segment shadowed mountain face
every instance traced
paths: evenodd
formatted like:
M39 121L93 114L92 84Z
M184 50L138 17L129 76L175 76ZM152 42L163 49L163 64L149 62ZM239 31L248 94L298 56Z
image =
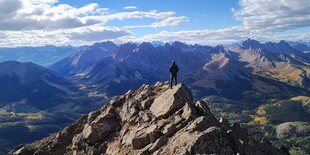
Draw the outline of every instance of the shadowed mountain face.
M145 84L136 91L129 91L124 95L116 97L100 109L82 117L76 122L61 131L34 143L20 146L9 153L17 155L28 154L40 154L45 155L52 154L56 155L73 154L152 154L156 155L163 154L172 155L176 154L180 155L191 154L266 154L283 155L287 153L274 147L266 140L258 142L248 135L247 130L241 127L237 123L231 126L227 119L221 118L219 122L212 114L209 108L205 102L201 101L194 103L190 90L184 84L179 84L172 89L169 89L168 83L157 83L152 87Z
M23 63L12 61L0 63L0 83L1 87L0 90L1 106L6 105L3 103L21 102L26 105L31 106L35 108L40 109L50 108L57 105L61 99L73 93L78 90L69 82L54 72L32 63Z
M113 42L103 42L101 43L97 43L81 51L63 59L49 67L51 69L63 75L68 76L72 76L80 74L82 74L89 69L95 64L97 63L106 56L110 55L117 47Z
M35 64L31 63L22 63L14 61L0 63L0 128L0 154L4 154L9 151L12 147L19 144L37 140L47 136L51 133L58 131L63 127L77 118L81 115L99 107L101 102L95 100L95 98L90 97L76 86L62 77L57 73Z

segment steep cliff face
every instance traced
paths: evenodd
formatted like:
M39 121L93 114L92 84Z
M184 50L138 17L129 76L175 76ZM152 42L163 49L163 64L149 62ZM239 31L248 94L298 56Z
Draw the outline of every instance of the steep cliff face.
M267 141L257 142L250 136L245 129L236 124L230 126L229 121L223 118L218 120L212 115L206 103L202 101L194 103L191 91L184 84L179 84L172 89L169 89L168 83L157 83L153 86L143 85L136 91L129 91L124 95L115 97L100 109L82 117L75 123L52 135L42 140L30 144L22 145L9 153L12 154L41 154L47 155L51 154L55 155L72 154L76 155L81 154L90 154L94 155L105 154L165 154L169 155L174 154L261 154L287 154L284 152L274 147Z

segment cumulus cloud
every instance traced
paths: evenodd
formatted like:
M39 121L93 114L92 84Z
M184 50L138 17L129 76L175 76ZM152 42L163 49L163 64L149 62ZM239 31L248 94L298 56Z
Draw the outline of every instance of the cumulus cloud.
M121 38L120 42L135 41L135 42L156 41L165 41L163 42L179 41L186 42L192 44L196 44L196 43L205 45L209 45L228 44L238 42L245 39L250 38L256 39L262 41L279 41L284 39L282 38L290 38L287 40L310 40L310 33L295 34L279 35L274 35L270 32L264 32L257 30L250 30L246 29L242 26L237 26L229 28L212 30L185 30L173 32L163 31L153 34L149 34L139 38Z
M19 9L22 7L22 2L17 0L0 0L0 20L3 19L14 17Z
M62 45L63 42L66 42L66 38L62 37L61 35L54 31L47 32L45 33L41 33L40 31L34 30L36 31L17 31L3 32L6 37L0 37L0 45L1 47L20 46L34 46L51 44L51 42L55 45Z
M91 3L81 7L75 7L68 4L62 4L57 0L0 0L0 46L33 45L43 45L47 44L64 45L70 44L73 45L90 44L97 41L110 40L120 43L131 41L141 42L158 40L163 41L182 41L190 43L196 43L213 45L230 43L249 38L253 38L262 41L276 41L284 39L301 40L309 40L310 33L289 34L275 35L274 32L283 31L310 26L310 4L304 0L281 0L277 1L267 0L239 0L240 9L232 9L233 15L243 24L221 29L208 30L206 29L196 30L164 31L152 34L147 33L149 28L155 29L158 28L163 29L169 27L176 27L190 21L190 17L181 16L177 16L174 11L167 11L161 12L156 10L142 11L138 11L136 6L125 6L123 12L115 12L111 11L107 8L100 7L97 3ZM119 27L112 27L109 23L114 20L124 21L128 19L138 21L135 23L142 23L149 22L144 25L119 25ZM145 35L141 37L136 37L130 29L137 28L145 29ZM122 24L127 22L121 22Z
M144 25L128 26L127 26L122 27L128 29L137 28L151 28L168 27L175 27L180 25L184 23L189 21L187 17L183 16L179 17L169 17L162 20L158 22L155 22L150 25Z
M90 4L79 8L75 8L69 5L64 4L54 5L57 1L49 0L38 1L34 0L25 1L13 0L2 0L0 6L1 7L7 7L10 9L3 10L1 8L0 15L0 30L18 31L23 30L23 31L30 30L48 30L65 29L86 26L100 23L105 22L101 19L92 17L98 17L106 13L107 9L101 8L96 4ZM7 12L10 14L3 14Z
M135 6L126 6L122 8L126 10L129 9L137 9L137 7Z
M66 32L65 34L67 35L69 39L76 40L92 41L111 40L125 36L130 35L131 33L129 30L117 28L118 27L95 27L97 28L91 27L85 27L87 28L82 28L74 30L70 32Z
M239 10L231 9L238 20L242 21L245 28L251 29L255 29L273 31L282 31L297 28L304 27L308 27L310 24L310 2L303 0L280 0L276 1L272 0L240 0L241 9Z
M1 32L0 33L0 38L5 39L7 36L5 33Z
M77 8L67 4L57 4L58 1L54 0L29 0L25 1L15 0L0 0L0 30L17 31L24 30L22 31L33 30L51 30L66 29L89 26L92 25L100 24L104 25L108 22L112 20L139 19L149 18L157 20L172 17L175 13L170 11L166 12L159 12L155 10L145 11L120 12L116 13L110 13L107 8L101 8L97 3L91 3L82 7Z
M145 18L158 19L164 19L172 16L175 15L175 12L171 11L163 12L159 12L155 10L151 10L146 12L141 11L125 12L121 12L113 14L109 14L107 17L107 18L112 19L124 20L125 19L141 19Z
M156 28L159 27L173 27L181 25L181 24L190 21L186 18L188 17L182 16L180 17L169 17L159 22L152 23L151 26L152 27Z
M81 7L76 7L66 4L62 4L57 0L0 0L0 41L2 42L0 46L23 45L65 44L88 43L95 41L118 39L132 34L133 33L126 28L106 26L111 20L121 20L134 19L138 21L147 18L157 22L150 23L152 27L163 27L176 26L186 21L186 17L174 17L175 13L174 11L159 12L155 10L145 11L129 11L131 9L138 9L134 6L128 6L123 8L128 10L128 11L122 12L110 12L108 8L102 8L96 3L91 3ZM173 18L176 20L172 22Z
M92 44L96 42L107 40L114 40L126 36L131 35L129 34L133 33L128 30L115 27L101 27L97 25L96 26L92 26L70 29L65 30L45 31L43 34L41 30L22 31L18 31L0 32L0 46L5 47L14 46L18 45L19 46L35 46L51 44L56 45L76 45L78 46L88 44L88 45Z

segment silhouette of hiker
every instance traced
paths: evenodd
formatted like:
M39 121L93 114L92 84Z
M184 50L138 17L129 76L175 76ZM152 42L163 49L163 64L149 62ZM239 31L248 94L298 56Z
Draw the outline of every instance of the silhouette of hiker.
M170 71L169 69L170 73L170 88L172 88L173 82L174 79L175 85L177 85L177 72L179 71L178 66L177 66L175 61L172 61L172 63L170 67Z

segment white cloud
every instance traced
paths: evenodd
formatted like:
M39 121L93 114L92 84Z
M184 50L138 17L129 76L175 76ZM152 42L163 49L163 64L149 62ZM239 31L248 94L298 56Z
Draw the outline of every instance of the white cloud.
M122 8L124 9L128 9L126 10L131 9L137 9L137 7L135 6L126 6L124 7Z
M151 28L168 27L175 27L180 25L184 23L189 21L187 17L183 16L179 17L169 17L162 20L158 22L155 22L150 25L143 25L127 26L122 27L128 29L139 28Z
M42 32L41 30L21 31L16 31L0 32L0 47L19 46L37 46L50 44L57 45L76 45L78 46L87 44L89 45L99 41L108 40L112 41L119 38L130 35L132 33L126 29L122 29L115 27L101 27L97 25L95 26L91 26L64 30L46 31Z
M261 41L279 41L284 39L289 40L310 40L310 33L295 34L281 35L274 35L270 32L264 32L257 30L250 30L246 29L242 26L236 26L231 28L212 30L185 30L173 32L163 31L159 33L153 34L149 34L139 38L135 38L129 37L120 38L119 42L126 42L130 41L141 42L161 41L165 42L178 41L186 42L192 44L196 44L196 43L205 45L209 45L228 44L238 42L244 40L248 38L252 38Z
M2 0L1 3L5 3L11 9L0 12L0 30L18 31L23 30L23 31L30 30L52 30L73 28L86 26L101 23L104 21L99 18L91 18L94 17L98 17L106 13L107 9L101 8L96 4L90 4L79 8L75 8L69 5L64 4L54 5L57 1L51 0L40 1L30 0L25 1L11 0ZM12 15L3 15L2 12L7 12L10 11ZM21 5L17 5L20 3Z
M0 33L0 38L5 39L7 36L5 33L1 32Z
M18 31L2 32L7 36L3 38L1 36L0 39L0 45L1 47L20 46L32 46L45 45L53 43L55 45L63 45L64 42L65 44L67 40L58 33L54 31L47 32L43 33L40 32L42 31L35 30L33 31Z
M69 39L73 40L92 41L111 40L125 36L129 35L132 33L128 30L115 27L103 27L97 26L99 27L88 27L80 28L68 31L69 32L65 32L65 33Z
M310 5L309 1L305 0L280 0L276 1L272 0L240 0L241 9L237 10L233 9L234 14L238 20L242 21L245 28L251 29L255 29L273 31L281 31L288 30L296 28L305 27L309 27L310 23Z
M205 29L197 30L184 30L172 32L164 31L152 34L147 34L149 28L155 29L157 28L176 27L190 21L190 17L178 16L172 11L167 11L161 12L156 10L144 11L138 11L136 6L126 6L124 12L114 12L102 7L95 3L91 3L81 7L76 7L66 4L61 4L56 0L0 0L0 46L33 45L43 45L47 44L64 45L70 44L74 45L89 44L97 41L108 40L119 42L138 41L136 42L149 41L182 41L190 43L211 44L209 45L223 44L240 41L244 39L251 38L263 41L276 41L284 39L309 40L310 33L305 33L282 35L275 35L274 32L283 31L310 26L310 4L304 0L281 0L277 1L267 0L240 0L240 10L232 9L234 16L243 23L241 25L220 29L209 30ZM126 23L128 19L134 20L138 23L147 23L144 25L119 25L119 27L108 26L111 21L116 20L125 21L120 24ZM146 34L141 37L137 37L128 29L141 28Z
M175 13L174 11L159 12L155 10L145 11L131 11L111 13L108 8L103 8L94 2L81 7L76 7L66 4L60 4L58 0L0 0L0 36L1 46L39 45L50 44L64 44L89 43L102 40L113 40L132 35L132 32L126 28L106 26L111 20L121 20L134 19L138 21L147 18L156 21L150 26L155 27L163 27L176 26L187 21L186 17L174 17ZM131 9L138 8L134 6L130 6L123 8Z
M0 20L8 18L14 17L19 9L22 7L22 3L21 1L13 0L0 0Z
M170 11L166 12L159 12L155 10L145 11L120 12L116 13L110 13L107 8L101 8L97 3L91 3L82 7L77 8L66 4L57 4L55 0L45 0L41 1L37 0L29 0L25 1L15 0L0 0L0 30L18 31L23 30L23 31L32 30L50 30L67 29L87 26L99 24L105 25L108 22L114 20L137 19L141 19L148 18L157 20L172 17L175 13Z
M145 18L156 19L164 19L172 16L176 13L171 11L163 12L159 12L155 10L149 10L151 11L144 12L140 11L126 12L121 12L113 14L110 14L106 17L110 19L110 20L115 19L121 20L128 19L141 19Z
M169 17L159 22L152 23L151 26L152 27L156 28L159 27L173 27L178 26L184 23L190 21L186 18L188 17L182 16L180 17Z

